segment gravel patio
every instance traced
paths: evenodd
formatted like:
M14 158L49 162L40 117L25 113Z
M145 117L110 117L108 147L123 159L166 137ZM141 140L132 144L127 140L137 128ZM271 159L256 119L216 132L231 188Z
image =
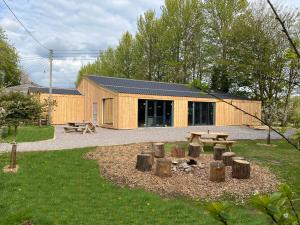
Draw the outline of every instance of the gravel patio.
M229 139L239 140L244 139L254 140L257 139L265 139L267 136L267 131L257 130L243 126L199 126L180 128L173 128L169 127L159 128L141 128L130 130L117 130L101 128L97 128L97 132L93 134L65 133L62 126L55 126L55 138L51 140L32 142L22 143L18 144L18 151L39 151L56 150L78 148L84 147L99 146L125 144L148 142L165 142L184 141L188 133L193 131L212 132L224 132L230 134ZM6 143L0 143L0 152L11 150L11 145ZM272 139L279 139L278 135L272 132L271 135ZM293 130L288 130L287 135L291 134Z

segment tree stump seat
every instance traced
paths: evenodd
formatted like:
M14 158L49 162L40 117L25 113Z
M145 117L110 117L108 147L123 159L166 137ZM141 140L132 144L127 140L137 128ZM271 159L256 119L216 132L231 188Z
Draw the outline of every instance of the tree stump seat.
M214 149L213 147L214 151L213 156L214 160L222 160L222 155L225 151L226 153L226 146L220 145L216 145L215 147L214 145Z
M225 180L225 166L223 162L221 161L214 161L216 162L211 162L210 165L209 176L209 180L215 182L224 182Z
M156 175L160 177L171 177L171 162L172 164L171 160L170 160L163 158L159 158L161 159L157 159L156 163L156 167L155 174Z
M142 150L142 152L140 153L145 154L149 154L151 157L152 166L154 163L154 151L152 150Z
M189 145L188 152L188 156L195 158L199 157L200 155L200 151L201 153L202 146L196 143L190 143Z
M235 153L233 152L226 152L222 154L222 158L223 162L225 165L226 166L232 166L233 160L232 162L232 157L236 156L235 155Z
M171 157L180 158L184 158L185 156L185 151L184 149L179 147L180 146L175 146L171 152Z
M136 169L143 172L147 171L151 171L152 167L152 156L149 154L148 154L141 153L137 155Z
M250 169L250 164L249 162L245 160L241 160L237 159L238 160L234 160L232 167L232 176L233 178L242 179L249 179L250 177L250 173L251 167Z
M154 156L157 158L164 158L165 156L165 154L164 143L154 143L153 146Z

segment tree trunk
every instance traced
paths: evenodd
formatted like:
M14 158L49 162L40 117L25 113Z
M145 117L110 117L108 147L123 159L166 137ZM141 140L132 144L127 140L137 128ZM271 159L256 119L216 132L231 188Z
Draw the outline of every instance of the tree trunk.
M222 155L225 151L226 153L226 148L225 146L217 145L215 146L214 147L214 153L213 157L214 155L214 160L222 160Z
M195 158L199 157L200 155L201 150L201 146L198 144L194 143L190 143L189 146L188 152L188 156Z
M177 158L184 158L185 156L185 151L184 149L179 147L180 146L175 146L173 150L171 152L171 156Z
M156 163L156 167L155 174L156 175L160 177L170 177L171 175L171 160L166 159L162 158L161 159L157 159Z
M248 161L244 160L234 160L232 167L232 176L233 178L242 179L249 179L250 177L250 163Z
M157 158L164 158L165 154L164 143L155 143L153 144L154 152L154 156Z
M271 129L269 126L267 140L267 144L270 145L271 143Z
M233 152L226 152L222 154L223 164L224 162L225 166L231 166L233 162L232 159L235 155L235 153Z
M138 154L137 157L136 169L140 171L151 171L152 167L152 164L151 155L147 154Z
M18 126L15 125L14 128L14 142L16 142L17 130Z
M11 169L16 168L16 164L17 164L16 160L17 148L17 144L15 143L13 143L12 148L10 162L10 167Z
M220 161L215 161L217 162L211 162L210 165L210 169L209 180L215 182L224 182L225 180L225 167L224 163Z

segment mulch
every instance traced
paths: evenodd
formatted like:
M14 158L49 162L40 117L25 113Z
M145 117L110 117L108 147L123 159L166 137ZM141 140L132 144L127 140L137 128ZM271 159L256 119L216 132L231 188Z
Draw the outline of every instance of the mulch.
M279 183L276 177L268 168L260 166L250 161L251 163L251 174L250 179L242 180L231 178L231 167L227 165L225 182L218 183L209 181L209 163L213 161L212 154L201 154L197 161L202 167L193 167L192 172L187 172L180 170L172 171L172 176L167 178L160 178L154 174L155 163L151 172L141 172L135 169L136 160L137 154L144 150L152 149L152 143L143 143L139 144L120 145L110 146L102 146L97 148L96 151L87 153L84 158L88 159L97 160L100 167L100 174L117 185L133 188L142 188L148 191L154 192L165 197L172 197L183 196L194 199L204 198L212 200L220 198L224 196L230 196L242 200L246 199L255 193L268 193L276 191ZM165 157L174 161L168 152Z

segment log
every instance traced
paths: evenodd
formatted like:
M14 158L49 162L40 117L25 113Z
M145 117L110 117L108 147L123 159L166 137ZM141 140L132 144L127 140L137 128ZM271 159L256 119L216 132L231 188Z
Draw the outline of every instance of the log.
M152 167L152 163L151 156L150 154L138 154L137 157L136 169L140 171L151 171Z
M156 175L160 177L170 177L171 175L171 160L169 160L164 158L160 158L162 159L157 159L156 163L156 167L155 174Z
M145 154L149 154L151 157L152 166L154 163L154 151L152 150L142 150L142 152L140 153Z
M250 177L250 163L248 161L244 160L235 160L232 167L232 176L233 178L242 179L249 179Z
M225 180L225 166L223 162L221 161L210 162L210 167L209 180L215 182L224 182Z
M200 155L200 151L201 153L202 146L196 143L190 143L189 145L188 152L188 156L195 158L199 157Z
M12 169L16 168L16 163L17 165L16 159L17 149L17 145L18 144L14 143L12 145L11 155L10 162L10 167L8 168Z
M225 166L232 166L233 160L232 162L232 157L236 156L235 155L235 153L233 152L226 152L222 154L223 164L224 162Z
M215 145L217 146L214 146L214 152L213 156L214 160L222 160L222 155L225 151L226 153L226 146L219 145Z
M185 151L184 149L179 147L180 146L175 146L173 150L171 152L171 157L180 158L184 158L185 156Z
M164 143L155 143L153 144L154 156L157 158L164 158L165 154Z

